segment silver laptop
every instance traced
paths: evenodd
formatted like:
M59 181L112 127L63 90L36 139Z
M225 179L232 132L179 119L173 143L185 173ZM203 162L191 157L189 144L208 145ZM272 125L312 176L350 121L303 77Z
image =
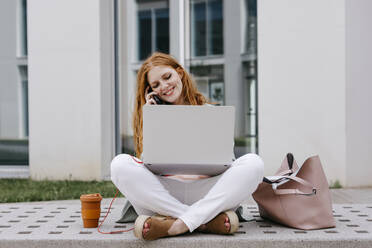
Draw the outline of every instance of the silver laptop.
M216 175L222 173L230 166L234 159L234 132L235 110L233 106L214 106L166 105L144 105L143 110L143 162L148 169L157 174L183 174Z

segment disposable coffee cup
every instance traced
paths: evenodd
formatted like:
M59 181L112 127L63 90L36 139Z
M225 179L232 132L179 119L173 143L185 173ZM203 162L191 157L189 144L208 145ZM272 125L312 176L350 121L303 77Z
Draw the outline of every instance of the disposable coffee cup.
M83 222L84 229L85 228L94 228L98 226L98 222L100 217L100 213L101 211L100 205L102 198L102 196L98 193L94 194L89 194L81 195L80 199L81 201L81 211Z

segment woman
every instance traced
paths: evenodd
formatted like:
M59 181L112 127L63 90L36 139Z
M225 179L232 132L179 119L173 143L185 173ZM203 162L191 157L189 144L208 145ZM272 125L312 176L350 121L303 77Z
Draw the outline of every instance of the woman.
M196 230L201 232L223 234L233 234L238 228L239 224L238 219L234 211L239 205L253 193L263 177L263 161L255 154L247 154L235 160L229 169L220 175L212 177L200 175L183 175L163 176L155 175L144 166L141 161L127 154L120 154L114 158L111 164L111 177L113 182L132 204L139 216L136 220L134 232L137 237L146 240L151 240L167 236L173 236ZM137 76L137 92L133 117L134 139L137 158L142 156L142 105L156 104L159 100L167 104L204 105L207 101L195 86L189 75L181 65L171 56L161 53L155 53L142 64Z

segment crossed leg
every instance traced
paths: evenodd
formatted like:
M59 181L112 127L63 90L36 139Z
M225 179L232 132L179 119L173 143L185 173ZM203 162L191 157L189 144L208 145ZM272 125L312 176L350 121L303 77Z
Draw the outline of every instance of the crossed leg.
M212 219L218 214L223 211L235 208L252 194L263 177L263 162L256 154L247 154L234 161L231 167L221 175L209 178L184 182L172 179L156 176L141 164L136 162L130 155L122 154L114 158L111 164L111 177L113 182L116 186L128 199L132 204L138 214L152 215L156 213L166 216L177 218L168 231L170 235L176 235L189 231L191 232L198 228L201 230L206 226L202 226ZM229 230L230 226L228 218L225 218L225 227ZM149 230L150 226L145 222L144 227L145 233Z

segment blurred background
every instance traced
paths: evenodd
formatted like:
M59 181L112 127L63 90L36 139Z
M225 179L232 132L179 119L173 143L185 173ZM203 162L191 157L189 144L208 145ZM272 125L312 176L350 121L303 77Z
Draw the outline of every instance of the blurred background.
M370 72L372 35L370 30L372 3L367 0L315 0L310 2L303 0L77 0L1 0L0 8L0 174L38 179L53 179L106 180L110 178L109 162L117 153L134 153L131 122L135 95L136 73L147 56L156 51L172 54L192 75L199 90L215 105L232 105L236 107L235 134L235 156L239 157L249 152L258 153L265 161L265 174L270 175L275 172L287 152L293 152L300 165L309 156L319 154L330 183L339 182L345 186L372 186L372 180L365 175L372 172L369 164L372 158L372 119L369 108L372 104L372 88Z

